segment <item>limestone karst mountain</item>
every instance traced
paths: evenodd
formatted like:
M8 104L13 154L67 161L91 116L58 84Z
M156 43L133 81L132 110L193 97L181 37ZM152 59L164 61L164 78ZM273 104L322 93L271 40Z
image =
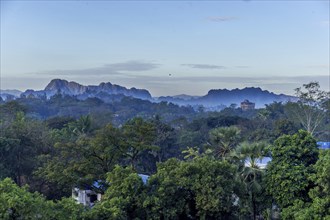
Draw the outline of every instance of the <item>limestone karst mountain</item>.
M147 90L143 89L138 89L134 88L128 89L122 86L116 85L109 82L105 83L103 82L98 85L91 85L85 86L78 83L72 81L70 82L66 80L60 79L53 79L45 88L44 90L36 91L32 90L28 90L21 94L23 96L30 96L41 97L43 96L48 98L56 94L68 95L72 96L76 96L79 98L84 99L90 97L97 97L104 94L111 95L119 95L130 96L136 98L147 100L151 99L151 95Z
M297 101L296 97L281 94L277 94L262 89L258 87L248 87L241 89L236 88L232 90L224 89L213 89L203 96L193 96L185 95L153 97L147 89L128 88L108 82L103 82L98 85L90 85L86 86L72 81L70 82L63 79L53 79L45 88L44 90L35 91L30 89L20 94L21 97L32 98L42 98L47 99L57 94L73 96L79 99L84 100L88 98L98 98L106 102L110 102L121 99L121 98L126 96L144 100L148 100L152 102L163 102L161 101L169 102L180 105L185 105L198 106L202 105L210 110L219 110L226 106L230 106L232 104L240 105L243 100L248 100L255 103L256 108L261 108L273 102L280 102ZM10 96L11 100L16 96Z

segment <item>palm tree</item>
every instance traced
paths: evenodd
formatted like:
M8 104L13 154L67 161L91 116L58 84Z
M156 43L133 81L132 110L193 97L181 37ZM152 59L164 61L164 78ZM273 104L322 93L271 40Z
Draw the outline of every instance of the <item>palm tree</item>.
M212 148L215 155L215 157L225 159L233 152L239 143L241 139L240 136L240 129L234 126L230 126L232 127L222 127L216 128L211 130L209 136L210 134L211 148Z
M258 213L258 197L264 189L261 184L262 178L264 174L264 169L262 169L258 163L266 154L266 144L262 142L250 143L244 142L237 148L236 153L241 162L241 171L240 173L241 179L246 187L250 201L251 207L251 214L255 220Z
M68 128L69 126L69 130L71 130L73 134L77 135L78 136L82 136L86 134L91 131L92 125L91 117L88 115L86 116L82 116L77 120L75 122L69 123Z

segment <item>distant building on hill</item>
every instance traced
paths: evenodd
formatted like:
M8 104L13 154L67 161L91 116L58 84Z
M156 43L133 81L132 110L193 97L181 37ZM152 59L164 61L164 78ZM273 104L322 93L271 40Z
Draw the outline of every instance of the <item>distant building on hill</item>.
M241 109L244 110L250 110L255 109L255 103L251 102L248 100L243 100L245 101L241 102Z

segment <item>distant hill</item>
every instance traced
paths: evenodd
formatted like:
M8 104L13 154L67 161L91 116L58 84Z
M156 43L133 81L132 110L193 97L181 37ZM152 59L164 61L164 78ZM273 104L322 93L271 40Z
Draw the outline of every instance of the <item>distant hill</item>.
M15 89L9 90L11 89L1 90L0 88L0 93L2 94L6 93L4 94L8 94L16 96L21 96L19 95L23 92Z
M240 103L245 100L255 103L256 108L262 108L265 104L269 104L273 102L280 102L297 101L296 97L280 94L275 94L266 90L262 90L261 88L249 87L241 89L235 89L231 90L223 89L212 89L204 96L190 96L184 94L173 96L152 97L148 90L132 88L129 89L119 85L112 84L109 82L105 83L103 82L98 85L90 85L86 86L72 81L71 82L61 79L54 79L42 90L37 91L31 90L27 90L22 93L17 90L3 90L9 92L0 94L5 95L3 100L8 100L15 99L19 93L21 97L32 98L37 98L48 99L57 94L73 96L81 100L84 100L88 98L98 98L106 102L112 102L120 100L126 96L154 102L161 102L163 101L183 106L189 105L198 107L202 105L208 110L220 110L227 106L234 104L240 106Z
M239 105L242 101L247 100L255 103L257 108L264 107L265 104L269 104L273 102L282 102L295 101L296 97L286 95L282 94L275 94L266 90L262 90L261 88L257 87L258 88L252 87L248 87L243 89L238 89L228 90L226 89L210 90L206 96L201 97L201 99L205 105L210 105L213 103L220 103L228 106L233 103Z
M11 100L16 98L19 97L22 92L23 91L16 90L12 90L6 89L8 90L0 90L0 95L1 99L6 100Z
M171 96L163 97L159 97L158 100L161 101L166 101L181 105L202 105L207 107L224 106L222 105L228 106L232 104L236 104L239 106L241 102L247 99L248 100L255 103L257 108L264 107L265 104L269 104L273 102L281 102L296 101L297 98L295 97L282 94L275 94L266 90L262 90L261 88L247 87L248 88L230 90L224 89L214 89L209 91L207 95L198 97L192 95L189 100L186 95L184 98L178 97L169 97Z
M75 82L68 82L67 80L59 79L53 79L45 88L44 90L37 91L31 90L27 90L20 96L27 97L46 97L48 98L53 96L56 94L60 94L64 95L75 96L81 99L83 99L102 96L103 97L107 95L121 95L128 96L145 100L148 100L152 98L150 94L147 90L143 89L138 89L134 88L128 89L124 87L118 85L112 84L109 82L105 83L103 82L98 85L91 85L85 86Z

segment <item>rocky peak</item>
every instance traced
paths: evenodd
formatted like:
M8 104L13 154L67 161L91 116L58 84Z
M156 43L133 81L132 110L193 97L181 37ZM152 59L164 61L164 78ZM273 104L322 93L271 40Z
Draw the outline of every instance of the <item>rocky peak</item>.
M80 83L72 82L74 81L68 82L67 80L59 79L54 79L45 87L45 91L59 92L64 94L73 95L77 95L86 92L87 88L88 87L78 84Z
M46 86L44 90L56 90L64 87L68 85L69 82L66 80L58 79L54 79L52 80L51 80L49 84Z
M85 86L78 83L72 81L70 82L66 81L68 80L58 79L54 79L46 86L44 91L51 95L57 93L65 94L70 95L82 95L86 93L87 92L95 94L102 92L109 94L121 94L127 96L131 96L136 98L147 99L151 99L151 95L150 94L147 90L139 89L131 88L133 89L128 89L122 86L116 85L109 82L103 82L98 85L93 85Z

